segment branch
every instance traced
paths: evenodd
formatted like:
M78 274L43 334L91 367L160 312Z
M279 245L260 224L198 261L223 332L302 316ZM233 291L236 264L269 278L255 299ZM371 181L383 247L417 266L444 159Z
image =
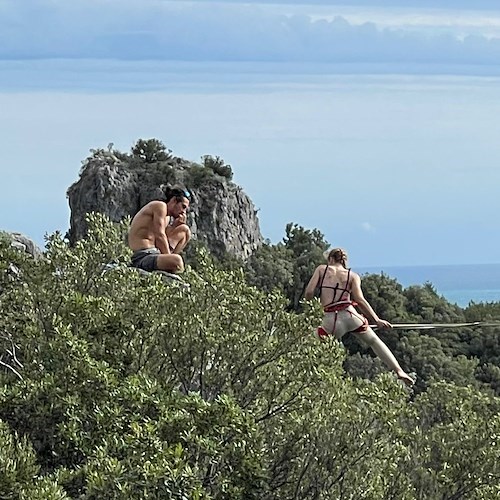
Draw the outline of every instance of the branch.
M1 365L9 369L21 380L23 380L23 378L20 373L11 366L9 364L5 363L4 362L0 360L0 365Z

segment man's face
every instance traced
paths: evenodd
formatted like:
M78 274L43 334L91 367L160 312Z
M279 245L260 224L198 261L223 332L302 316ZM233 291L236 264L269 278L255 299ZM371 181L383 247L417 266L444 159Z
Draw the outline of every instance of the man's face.
M174 206L171 214L174 218L178 218L181 214L185 216L189 207L189 200L186 198L182 198L182 200L176 202Z

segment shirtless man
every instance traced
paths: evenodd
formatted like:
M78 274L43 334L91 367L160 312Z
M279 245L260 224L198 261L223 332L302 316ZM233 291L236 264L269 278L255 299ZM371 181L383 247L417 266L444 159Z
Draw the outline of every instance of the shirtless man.
M355 304L381 328L393 328L388 321L379 318L364 296L361 287L361 279L359 275L347 268L347 255L340 247L324 253L329 263L317 267L305 290L305 299L312 299L316 288L320 289L320 301L324 310L323 324L317 330L317 335L322 341L332 334L339 340L347 333L351 333L368 345L385 364L389 368L394 371L399 379L409 386L413 385L414 381L401 367L391 351L369 326L366 318L356 311Z
M166 201L152 201L145 205L133 218L128 235L128 243L133 252L132 259L132 266L148 271L161 270L173 273L179 273L184 271L184 263L182 258L179 254L189 241L191 234L189 228L186 224L186 212L189 207L189 200L190 194L182 188L175 187L166 189Z

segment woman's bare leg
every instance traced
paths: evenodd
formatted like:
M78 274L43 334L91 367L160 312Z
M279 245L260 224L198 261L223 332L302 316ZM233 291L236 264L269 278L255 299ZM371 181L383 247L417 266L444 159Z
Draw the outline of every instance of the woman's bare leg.
M191 237L191 232L189 228L186 224L181 224L173 229L167 228L167 232L166 232L169 243L172 249L172 253L179 254L185 248Z
M360 333L354 333L354 335L370 347L373 351L384 363L387 367L395 372L399 379L401 379L406 385L410 386L414 384L414 381L401 367L393 354L387 346L375 333L370 327L366 332Z

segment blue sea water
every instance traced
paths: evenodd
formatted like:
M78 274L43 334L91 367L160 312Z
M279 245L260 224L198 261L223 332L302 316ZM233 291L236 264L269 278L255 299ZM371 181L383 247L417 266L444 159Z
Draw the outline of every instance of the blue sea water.
M403 266L369 267L356 269L360 274L371 273L380 274L381 272L395 279L405 288L412 285L421 285L427 282L431 283L439 295L444 296L450 303L455 303L461 307L466 307L472 301L476 303L483 302L500 302L500 263L495 264L436 265L432 266Z

